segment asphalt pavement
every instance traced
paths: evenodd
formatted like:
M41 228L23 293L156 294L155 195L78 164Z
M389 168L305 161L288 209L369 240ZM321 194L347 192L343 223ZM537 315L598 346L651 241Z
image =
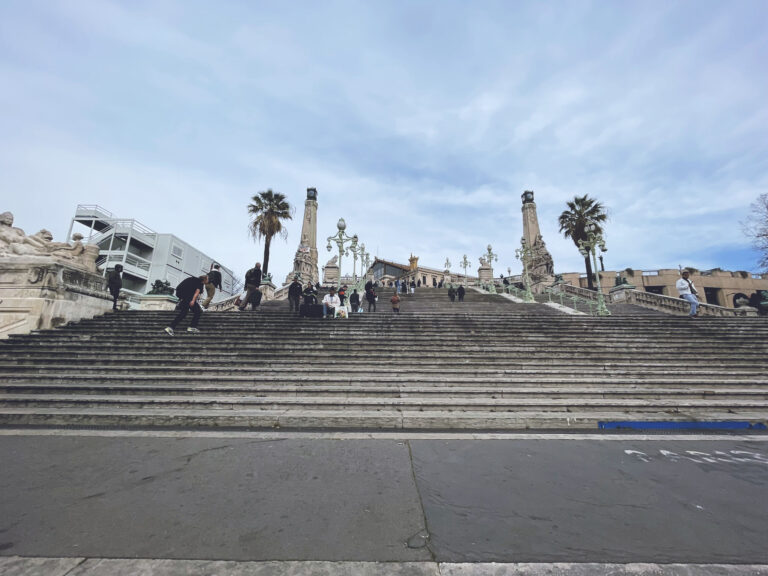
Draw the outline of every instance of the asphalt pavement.
M466 575L482 566L535 564L562 565L627 565L637 563L696 565L768 566L768 436L685 436L386 434L237 433L205 434L0 431L0 557L0 571L11 575L11 562L34 558L71 559L140 559L221 562L327 563L342 566L385 566L388 573L430 573L430 567L443 565L441 575L467 564Z

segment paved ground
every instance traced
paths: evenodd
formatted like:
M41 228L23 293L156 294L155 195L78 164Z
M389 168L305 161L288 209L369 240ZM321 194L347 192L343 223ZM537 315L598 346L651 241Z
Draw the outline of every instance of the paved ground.
M339 434L237 433L179 434L78 433L58 434L0 431L0 556L1 574L281 574L666 574L768 574L768 436L608 436ZM149 565L129 559L185 560ZM654 563L638 572L635 563Z

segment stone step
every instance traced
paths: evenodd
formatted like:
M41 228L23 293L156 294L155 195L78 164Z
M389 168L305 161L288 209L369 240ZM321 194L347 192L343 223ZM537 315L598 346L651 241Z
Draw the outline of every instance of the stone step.
M651 384L660 386L709 385L716 383L722 386L741 386L748 384L767 385L767 377L757 378L751 376L743 378L734 378L722 375L709 379L704 376L677 375L625 375L619 378L611 374L591 375L572 375L566 378L547 375L509 374L468 375L445 375L430 379L442 385L491 385L496 384L519 385L530 385L547 384L558 385L601 384L644 385ZM223 385L268 382L276 384L284 383L325 385L346 382L352 384L364 383L369 384L397 386L424 383L424 375L406 371L401 374L364 374L359 379L342 374L318 374L314 375L281 373L264 373L221 375L210 375L204 379L208 383ZM77 382L119 383L128 381L138 383L164 385L203 380L186 373L178 374L165 373L153 374L136 373L124 374L11 374L4 377L4 383L24 383L28 382L58 384Z
M51 394L87 395L92 394L137 395L190 395L241 396L250 395L273 396L339 396L343 397L388 396L398 397L417 396L444 396L453 398L485 396L489 398L524 398L535 397L558 398L587 397L608 398L709 398L768 399L768 386L755 384L748 387L727 387L707 385L672 388L652 385L608 386L594 384L574 386L552 385L485 386L441 385L424 386L334 385L289 385L259 384L226 386L193 384L179 384L172 386L162 386L127 384L40 384L26 382L22 383L7 383L0 385L0 401L8 394L46 395Z
M561 399L539 398L483 398L385 397L381 398L334 396L323 397L303 396L290 397L280 396L160 396L129 396L93 395L72 397L68 395L36 395L12 394L3 397L3 408L28 407L55 408L75 408L79 407L98 408L110 407L125 408L153 408L167 406L179 409L203 409L212 408L224 410L258 409L277 410L299 407L303 410L439 410L468 411L479 410L491 412L506 411L582 411L616 409L630 410L634 412L663 411L671 413L690 413L702 408L710 410L722 409L759 411L768 408L768 400L754 399L743 400L714 398L704 399L665 399L575 398Z
M377 364L370 362L364 364L351 362L347 358L334 362L323 362L316 365L309 365L303 360L283 363L269 361L253 362L251 366L239 364L221 365L191 364L184 362L177 363L169 359L162 362L151 363L146 360L130 364L106 363L85 363L71 362L67 364L17 364L0 362L0 368L10 377L16 378L23 375L57 376L70 370L80 376L107 375L111 377L146 375L188 375L198 379L221 376L246 376L293 377L299 374L314 378L317 374L344 379L378 377L379 371L373 370L375 366L385 367L389 376L411 374L415 376L441 379L446 377L446 367L451 366L451 375L472 376L478 378L512 376L519 378L535 378L543 374L568 380L585 376L592 380L618 379L627 376L676 378L681 375L687 380L720 378L725 375L730 379L747 378L768 382L768 375L759 367L721 366L715 367L692 367L683 365L650 365L641 363L624 365L614 364L609 367L599 366L599 373L575 374L574 365L526 365L510 363L493 366L461 363L453 365L427 361L405 365Z
M694 366L677 356L646 355L625 357L558 357L543 359L517 355L487 360L484 356L474 357L464 354L464 358L399 354L370 356L339 353L331 355L326 351L296 355L254 355L238 353L219 354L200 351L194 356L178 354L142 354L132 355L79 354L75 353L63 354L17 355L11 360L0 360L0 371L17 372L33 369L98 369L104 372L160 366L176 369L191 368L209 370L231 369L236 370L254 370L258 369L316 371L337 370L365 371L367 367L403 370L397 367L408 361L408 368L451 370L478 370L487 372L508 371L557 371L571 373L577 370L592 370L609 371L614 374L624 372L653 371L676 372L683 371L693 374L703 374L726 371L733 374L764 374L765 366L715 358L705 358ZM359 363L365 359L365 367ZM65 358L70 360L63 364Z
M620 422L634 419L632 411L510 412L471 411L467 412L392 410L374 412L347 410L218 410L214 409L198 410L156 409L122 410L107 408L76 409L26 408L2 408L0 412L0 426L12 427L29 426L41 426L135 428L169 428L198 429L203 428L296 429L448 430L453 429L490 431L497 430L532 429L540 430L597 429L600 422ZM645 422L661 421L748 422L766 425L766 411L704 410L693 413L649 412L642 415Z

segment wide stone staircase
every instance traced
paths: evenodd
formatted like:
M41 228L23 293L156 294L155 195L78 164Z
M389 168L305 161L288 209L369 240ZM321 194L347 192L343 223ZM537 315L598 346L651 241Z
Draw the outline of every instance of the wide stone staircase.
M445 290L424 288L402 297L401 314L393 315L389 301L393 289L381 289L376 313L353 314L349 319L308 319L289 314L287 302L267 302L257 311L204 312L198 334L186 333L187 319L172 338L163 331L174 312L130 312L111 314L53 330L14 337L0 343L0 427L242 428L426 430L593 429L619 422L640 421L651 427L663 422L763 425L768 421L768 322L761 318L700 318L624 314L605 318L566 315L542 304L517 304L501 296L469 290L464 303L450 303Z

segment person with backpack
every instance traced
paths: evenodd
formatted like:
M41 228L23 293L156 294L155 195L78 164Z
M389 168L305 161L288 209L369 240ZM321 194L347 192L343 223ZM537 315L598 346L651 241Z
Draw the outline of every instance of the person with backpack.
M197 301L205 286L208 282L208 276L204 275L199 277L189 277L182 281L176 288L176 295L179 300L176 308L178 313L169 326L165 328L165 332L172 336L175 334L175 329L180 322L184 319L189 311L193 310L193 318L186 332L197 333L201 332L197 327L201 314L201 309Z
M400 302L401 300L396 290L395 291L393 295L390 300L392 305L392 309L394 314L399 314L400 308Z
M450 286L447 293L449 298L452 303L455 301L456 292L452 285Z
M113 311L117 311L117 302L122 285L121 274L123 270L123 266L121 264L117 264L113 270L108 273L107 280L107 288L113 298Z
M460 303L464 301L464 297L466 292L464 286L460 285L457 291L458 300Z
M207 297L202 303L202 307L206 310L209 306L217 289L221 290L222 288L221 283L222 279L220 271L220 265L217 263L213 263L208 274L208 282L205 286Z
M244 311L250 302L253 310L259 305L261 297L261 293L259 289L262 277L261 265L258 261L254 267L246 272L245 279L246 294L240 305L239 310ZM252 303L252 297L254 301Z

